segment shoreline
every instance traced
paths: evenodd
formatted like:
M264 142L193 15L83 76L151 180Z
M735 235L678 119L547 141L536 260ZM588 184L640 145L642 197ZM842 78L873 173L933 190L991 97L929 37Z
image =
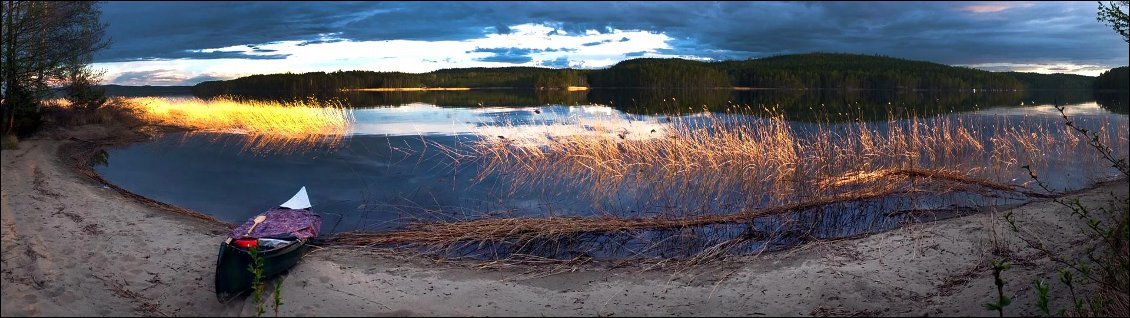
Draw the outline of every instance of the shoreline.
M92 169L90 163L93 156L109 147L126 145L147 140L153 136L135 131L130 131L126 133L120 132L112 133L111 137L100 140L85 140L73 137L67 139L78 143L72 147L66 147L60 150L59 157L71 159L71 168L78 174L87 178L92 182L102 187L106 187L135 202L167 212L185 216L231 229L237 225L222 221L210 215L186 208L176 206L137 194L120 187L110 182ZM184 131L183 129L168 127L158 129L160 133L166 133Z
M1041 274L1048 281L1055 272L1049 261L1022 247L996 217L997 211L914 225L867 236L811 243L793 249L756 256L731 256L720 263L683 268L674 262L603 262L596 264L517 265L447 261L395 250L321 246L311 253L283 279L281 315L752 315L841 315L858 314L901 315L986 315L981 305L996 294L988 264L994 240L1013 247L1014 268L1007 273L1006 291L1016 299L1006 312L1012 315L1037 313L1031 279ZM223 224L176 211L187 210L144 198L98 180L82 162L101 147L148 138L142 134L131 136L99 127L84 126L43 132L21 144L20 149L3 151L3 315L253 315L250 298L220 305L212 292L215 250L227 230ZM1010 210L1025 215L1025 223L1051 232L1079 222L1063 207L1047 201L1034 201ZM1069 195L1098 203L1109 191L1126 197L1127 185L1123 181ZM1074 247L1079 237L1053 237L1055 246ZM1066 307L1065 297L1053 297L1053 309ZM1064 289L1053 282L1053 294Z
M469 87L409 87L399 88L393 87L341 89L341 91L350 92L394 92L417 91L460 91L483 90L510 90L519 89L544 90L586 91L590 89L590 87L584 86L569 86L564 88L530 88L508 87L477 87L473 88Z

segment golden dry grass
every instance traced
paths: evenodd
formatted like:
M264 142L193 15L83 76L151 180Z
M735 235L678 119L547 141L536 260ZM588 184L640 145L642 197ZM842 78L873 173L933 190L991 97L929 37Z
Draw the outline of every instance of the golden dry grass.
M349 131L351 115L347 109L338 103L253 101L239 101L228 98L216 98L205 101L197 98L136 97L127 99L127 104L139 111L142 118L150 123L180 127L195 131L230 132L263 135L299 137L309 135L344 135Z
M316 147L336 147L350 131L353 120L351 111L339 103L333 102L303 101L284 102L270 101L241 101L224 97L205 100L190 98L138 97L121 99L116 104L132 112L143 122L150 125L172 126L188 130L191 134L206 133L238 134L244 136L240 141L245 149L262 152L282 152L299 151Z
M373 245L415 243L435 245L450 245L462 242L525 241L566 237L586 233L613 233L630 231L697 227L706 225L730 223L746 223L758 217L821 207L838 203L873 199L928 189L928 182L919 181L917 190L900 189L890 185L876 188L846 192L796 203L728 214L707 214L679 217L630 218L611 216L589 217L493 218L465 221L413 224L404 230L385 233L347 233L336 235L328 241L336 244L353 245ZM905 175L914 178L927 178L1008 191L1014 191L1012 187L982 180L977 180L943 171L909 170L891 171L890 175Z
M959 117L920 118L912 115L879 123L858 122L842 125L815 123L801 131L777 113L761 119L726 120L726 114L703 113L695 116L663 119L640 126L648 129L627 129L614 117L601 121L580 121L584 128L550 127L533 131L519 127L484 127L469 153L456 153L452 157L477 159L483 163L482 178L492 174L506 175L516 189L547 186L551 189L576 188L597 201L626 196L644 199L650 203L671 202L683 203L661 214L648 216L601 215L590 217L498 218L414 224L403 230L384 233L344 233L330 240L337 244L356 245L413 244L444 248L468 243L487 244L502 242L520 245L593 233L629 233L635 231L691 228L724 223L747 223L755 218L893 196L939 197L956 193L983 195L1046 196L1050 194L1028 188L1022 180L1028 180L1023 164L1043 172L1062 164L1097 166L1098 158L1088 159L1085 142L1052 119L1035 123L1001 116L973 124ZM1098 133L1121 154L1127 151L1127 122L1117 120L1099 123ZM737 202L735 211L716 211L686 203L728 199Z
M660 121L665 127L644 132L574 135L535 139L493 136L502 130L493 127L468 155L484 162L483 176L501 172L513 180L516 189L546 184L568 185L557 180L565 178L598 201L624 196L693 203L695 198L725 199L749 209L796 203L815 197L834 196L841 192L907 182L907 171L943 172L966 182L1009 182L1028 179L1020 166L1028 164L1039 170L1060 162L1050 154L1069 154L1085 151L1085 142L1060 124L1013 123L1005 116L990 122L970 123L959 117L893 118L884 123L859 122L847 125L812 124L802 130L795 129L780 113L758 120L725 120L724 115L706 113L689 122L687 117ZM1098 131L1105 141L1126 152L1126 121L1104 123Z
M338 102L326 101L295 101L289 102L267 101L244 101L223 97L206 100L195 98L142 97L125 98L112 98L106 105L98 109L77 109L65 99L60 98L43 101L42 107L75 124L95 123L110 125L128 118L132 125L173 127L189 131L189 135L210 134L218 141L223 136L239 136L238 141L245 149L260 152L287 152L300 151L320 147L337 147L350 132L353 123L352 112ZM102 117L119 118L113 121Z

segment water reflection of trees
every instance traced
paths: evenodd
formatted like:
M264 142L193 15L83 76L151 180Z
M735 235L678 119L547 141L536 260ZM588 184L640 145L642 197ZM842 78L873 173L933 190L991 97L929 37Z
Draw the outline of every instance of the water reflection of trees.
M975 92L969 91L849 90L790 90L782 89L760 90L704 89L595 89L583 91L518 89L478 89L466 91L342 92L334 94L314 96L271 95L263 96L243 96L252 99L292 100L309 98L342 100L349 105L361 107L382 106L397 106L415 103L425 103L445 107L513 106L573 105L602 104L633 114L680 114L707 111L722 112L738 108L754 112L769 109L783 111L789 119L801 121L832 120L838 121L837 117L868 120L883 120L893 113L897 115L910 113L922 116L974 111L988 107L1063 104L1074 104L1097 100L1102 107L1116 113L1127 113L1126 93L1093 93L1088 90L1051 90Z
M1101 108L1102 108L1117 114L1130 114L1130 92L1126 91L1114 92L1107 92L1095 91L1093 97Z
M738 107L747 108L755 111L770 109L783 111L789 119L807 121L826 119L830 115L842 114L853 119L878 120L887 118L890 112L912 112L922 115L970 111L991 105L1018 105L1022 95L1018 92L966 93L926 91L846 90L757 90L745 91L723 90L672 90L668 91L656 90L614 91L600 97L601 90L594 90L589 96L589 100L610 100L620 103L612 106L630 113L672 113L699 112L705 109L713 111L724 111Z
M572 105L587 104L584 91L517 89L478 89L466 91L408 91L386 92L345 92L338 96L355 106L397 106L415 103L425 103L445 107L509 106L537 106L558 104L563 105Z

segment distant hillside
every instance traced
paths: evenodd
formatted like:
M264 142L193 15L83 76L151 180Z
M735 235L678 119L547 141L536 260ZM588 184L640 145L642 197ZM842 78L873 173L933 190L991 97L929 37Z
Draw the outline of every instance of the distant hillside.
M1046 74L1022 72L1004 72L1000 74L1006 74L1015 78L1021 82L1026 90L1067 89L1073 90L1080 89L1091 89L1096 78L1089 76L1059 73L1053 74Z
M622 61L607 69L592 71L589 75L589 82L595 87L667 88L703 88L726 87L734 86L730 80L727 71L718 64L690 60L678 59L641 58Z
M1093 87L1096 90L1118 90L1125 91L1130 90L1130 67L1126 66L1115 68L1101 74L1095 79Z
M287 94L294 96L302 96L334 94L343 89L378 88L455 87L480 88L505 87L524 88L563 88L569 86L588 86L586 71L582 70L538 68L532 67L505 67L503 68L474 68L446 69L420 74L396 72L383 72L363 71L315 72L300 74L288 73L284 74L254 75L231 80L202 82L191 88L194 94L200 96L213 96L227 94L257 96Z
M105 89L107 96L123 96L127 97L142 96L179 96L181 95L188 96L192 95L192 86L134 86L112 85L101 85L100 87Z
M456 87L479 88L501 87L535 89L558 89L570 86L586 86L600 88L698 88L741 87L799 89L967 90L1077 89L1089 85L1089 77L1063 74L999 73L935 63L878 56L825 53L813 53L779 56L739 61L706 62L681 59L642 58L623 61L609 68L596 70L556 69L529 67L479 68L444 69L421 74L393 72L353 71L325 73L253 75L232 80L203 82L191 88L194 94L205 97L226 94L254 96L303 96L336 94L343 89L372 88Z
M1021 83L1006 75L968 68L951 66L935 63L877 56L845 54L814 53L812 54L786 55L746 61L722 62L731 71L731 75L737 86L766 87L865 89L983 89L1012 90L1022 89Z

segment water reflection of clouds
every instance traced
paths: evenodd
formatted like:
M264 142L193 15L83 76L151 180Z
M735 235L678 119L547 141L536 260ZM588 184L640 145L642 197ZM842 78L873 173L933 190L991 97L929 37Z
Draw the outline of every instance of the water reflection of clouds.
M414 135L474 135L497 138L501 136L523 144L542 144L554 138L566 136L600 136L618 138L626 140L641 140L663 136L668 130L669 124L660 123L654 116L629 115L611 107L600 105L569 106L514 107L450 108L422 103L415 103L396 107L355 109L352 135L386 135L391 136Z
M1017 107L993 107L969 113L969 114L986 115L1045 115L1060 116L1059 111L1052 105L1044 104L1046 105L1036 105ZM1069 116L1080 115L1110 115L1111 111L1103 108L1095 102L1067 105L1064 107L1064 113Z

